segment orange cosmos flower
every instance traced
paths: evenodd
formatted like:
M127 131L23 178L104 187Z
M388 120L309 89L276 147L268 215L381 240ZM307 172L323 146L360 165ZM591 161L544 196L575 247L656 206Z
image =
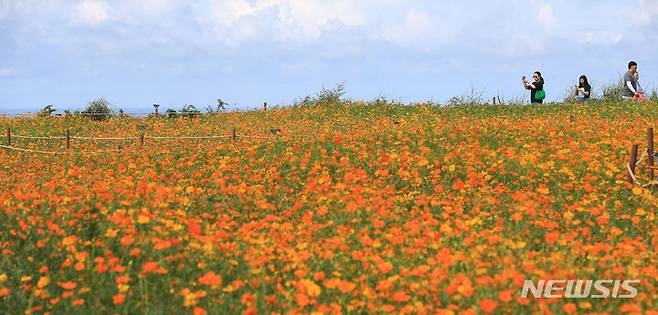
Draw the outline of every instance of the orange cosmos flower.
M485 299L481 301L480 301L479 305L481 310L486 313L489 314L493 313L496 309L497 308L497 304L494 300L490 299Z
M188 230L191 235L198 235L202 232L202 228L200 224L196 223L191 223L189 224L188 225Z
M124 294L119 293L113 297L113 302L115 305L119 305L124 303L126 298Z
M57 285L62 288L66 290L71 290L77 287L77 283L76 282L68 281L66 282L58 282Z
M147 273L158 273L162 274L166 273L166 269L160 267L158 263L159 262L149 261L142 265L142 270Z
M412 298L404 291L398 291L393 295L391 299L396 302L406 302L410 300Z
M206 315L208 314L206 310L203 308L196 306L198 307L194 307L193 311L193 315Z
M222 279L221 275L218 275L211 271L209 272L208 272L198 279L199 283L205 285L211 286L215 285L218 286L222 284Z

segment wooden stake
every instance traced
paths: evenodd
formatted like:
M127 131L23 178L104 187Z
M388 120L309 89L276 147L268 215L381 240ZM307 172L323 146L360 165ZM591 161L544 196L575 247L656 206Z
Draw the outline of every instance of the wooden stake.
M496 97L493 97L493 105L496 105Z
M636 167L637 159L639 145L635 144L633 144L630 158L629 163L631 171L634 176ZM634 182L633 178L630 173L629 175L628 173L628 182L632 184L634 184Z
M655 177L654 166L654 132L653 128L648 128L647 133L647 144L648 166L648 171L647 173L651 181L653 181Z
M234 142L237 138L236 130L234 127L232 130L232 139Z
M69 150L70 148L70 131L68 128L66 131L66 150Z
M143 148L144 146L144 131L140 131L139 142L140 140L140 148Z
M263 111L267 111L267 102L264 102L263 107Z
M10 146L11 146L11 129L8 127L6 131L7 139L7 145Z

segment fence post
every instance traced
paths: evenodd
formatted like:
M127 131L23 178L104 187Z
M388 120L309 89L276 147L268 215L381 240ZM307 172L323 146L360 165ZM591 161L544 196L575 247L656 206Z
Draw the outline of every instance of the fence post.
M496 105L496 97L493 97L493 105Z
M236 128L232 128L232 139L234 142L237 138L236 132Z
M137 127L139 134L138 138L139 140L139 145L140 149L143 148L145 140L143 139L145 138L144 135L145 125L138 125Z
M263 111L267 111L267 102L264 102L263 107Z
M634 184L633 176L635 175L635 172L637 160L638 150L639 146L637 144L633 144L632 148L629 162L630 170L633 174L628 174L628 179L627 179L629 183Z
M654 167L654 136L654 132L653 128L648 128L647 133L647 144L648 166L648 175L651 181L653 181L655 176Z
M70 131L68 128L66 131L66 150L69 150L70 148Z
M7 139L8 146L11 146L11 130L9 126L6 131Z

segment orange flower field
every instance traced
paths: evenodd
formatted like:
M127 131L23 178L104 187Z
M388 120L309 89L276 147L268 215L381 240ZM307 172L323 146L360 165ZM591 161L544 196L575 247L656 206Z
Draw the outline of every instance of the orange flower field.
M633 142L646 150L646 128L658 126L657 104L604 103L583 105L436 107L422 104L411 106L357 102L349 104L272 109L266 112L227 113L190 118L114 118L100 123L83 117L0 118L3 145L7 144L4 130L11 127L12 147L36 151L29 152L0 148L0 314L272 314L295 313L338 314L390 313L403 314L526 314L535 313L658 314L658 199L651 190L627 184L627 164ZM640 279L636 298L581 299L520 297L524 281L544 279ZM63 139L30 139L23 136L64 136L68 128L72 137L68 153ZM642 184L650 183L645 159L636 172ZM144 125L145 145L140 147L139 128ZM196 139L157 137L224 136Z

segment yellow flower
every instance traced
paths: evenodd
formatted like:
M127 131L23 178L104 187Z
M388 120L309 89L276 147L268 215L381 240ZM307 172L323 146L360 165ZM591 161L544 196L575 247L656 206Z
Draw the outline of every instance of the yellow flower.
M587 302L581 302L580 304L579 302L579 307L582 309L591 309L591 303Z
M108 229L105 234L105 236L111 238L116 237L118 233L117 232L116 230L112 229Z
M117 284L117 287L120 293L125 293L130 289L130 285L123 284L119 284L118 286Z
M312 297L316 297L320 295L321 293L321 288L311 280L306 280L306 279L301 281L303 286L304 286L308 295Z
M150 222L150 218L147 216L140 214L137 219L137 223L140 224L148 224Z
M542 188L538 188L537 191L538 192L542 194L547 195L551 192L550 191L547 187L540 187Z
M38 288L41 289L45 287L50 283L50 279L48 277L44 276L45 277L42 277L38 280L37 285Z

